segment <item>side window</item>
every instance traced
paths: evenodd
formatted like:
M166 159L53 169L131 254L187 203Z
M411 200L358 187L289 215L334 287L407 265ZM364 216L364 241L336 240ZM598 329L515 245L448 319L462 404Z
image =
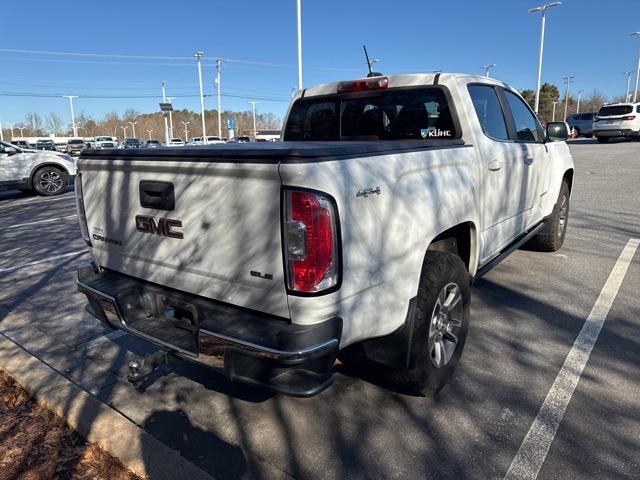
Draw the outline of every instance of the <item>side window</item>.
M501 106L494 88L488 85L470 85L468 88L476 114L482 129L485 134L490 137L497 140L507 140L508 136L505 119Z
M538 129L538 122L527 106L521 98L506 89L504 93L512 113L517 135L517 141L528 142L540 142L540 137Z
M636 112L640 113L640 106L639 104L636 108Z

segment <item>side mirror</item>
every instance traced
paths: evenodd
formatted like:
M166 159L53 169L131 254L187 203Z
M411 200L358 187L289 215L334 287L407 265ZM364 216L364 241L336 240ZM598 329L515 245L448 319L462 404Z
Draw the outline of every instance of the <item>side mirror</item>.
M553 142L560 141L564 141L568 139L570 135L570 130L568 124L564 122L548 122L546 128L546 136L548 141Z
M5 153L10 156L15 154L19 151L16 148L12 147L5 147L4 152Z

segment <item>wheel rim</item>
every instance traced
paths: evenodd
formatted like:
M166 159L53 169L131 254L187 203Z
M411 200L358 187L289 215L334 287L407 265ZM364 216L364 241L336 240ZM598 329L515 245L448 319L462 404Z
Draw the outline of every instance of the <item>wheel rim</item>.
M558 237L562 237L565 229L567 220L568 208L567 197L563 195L559 213L558 230Z
M39 184L41 189L49 193L53 193L58 191L62 188L63 184L62 177L55 171L44 171L40 176L39 180Z
M440 292L438 296L432 313L429 331L429 351L432 363L437 368L442 368L450 362L454 354L459 341L459 336L463 318L464 306L460 287L455 283L448 283Z

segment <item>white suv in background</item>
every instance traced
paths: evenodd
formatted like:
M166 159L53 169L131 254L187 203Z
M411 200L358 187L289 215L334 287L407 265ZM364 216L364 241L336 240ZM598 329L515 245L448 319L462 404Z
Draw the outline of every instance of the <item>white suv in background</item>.
M593 126L593 134L599 143L607 143L611 138L618 137L630 137L640 142L640 102L637 103L625 103L605 105L600 110L594 119Z

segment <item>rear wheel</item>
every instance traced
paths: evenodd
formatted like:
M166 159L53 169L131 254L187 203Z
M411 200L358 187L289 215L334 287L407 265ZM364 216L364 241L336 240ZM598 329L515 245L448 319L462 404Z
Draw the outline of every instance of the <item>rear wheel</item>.
M608 143L609 139L609 137L597 136L597 141L600 143Z
M463 350L467 333L470 314L470 279L464 264L458 255L436 251L428 251L425 255L418 292L408 369L395 372L395 380L399 387L409 393L423 396L436 394L452 376Z
M50 166L46 166L37 170L33 178L33 188L39 195L48 196L57 195L62 193L66 190L67 182L67 178L66 173L57 167Z
M559 250L563 244L568 224L569 214L569 208L570 194L567 182L563 180L558 199L555 205L551 216L546 221L541 233L533 237L532 241L539 250L551 252Z

